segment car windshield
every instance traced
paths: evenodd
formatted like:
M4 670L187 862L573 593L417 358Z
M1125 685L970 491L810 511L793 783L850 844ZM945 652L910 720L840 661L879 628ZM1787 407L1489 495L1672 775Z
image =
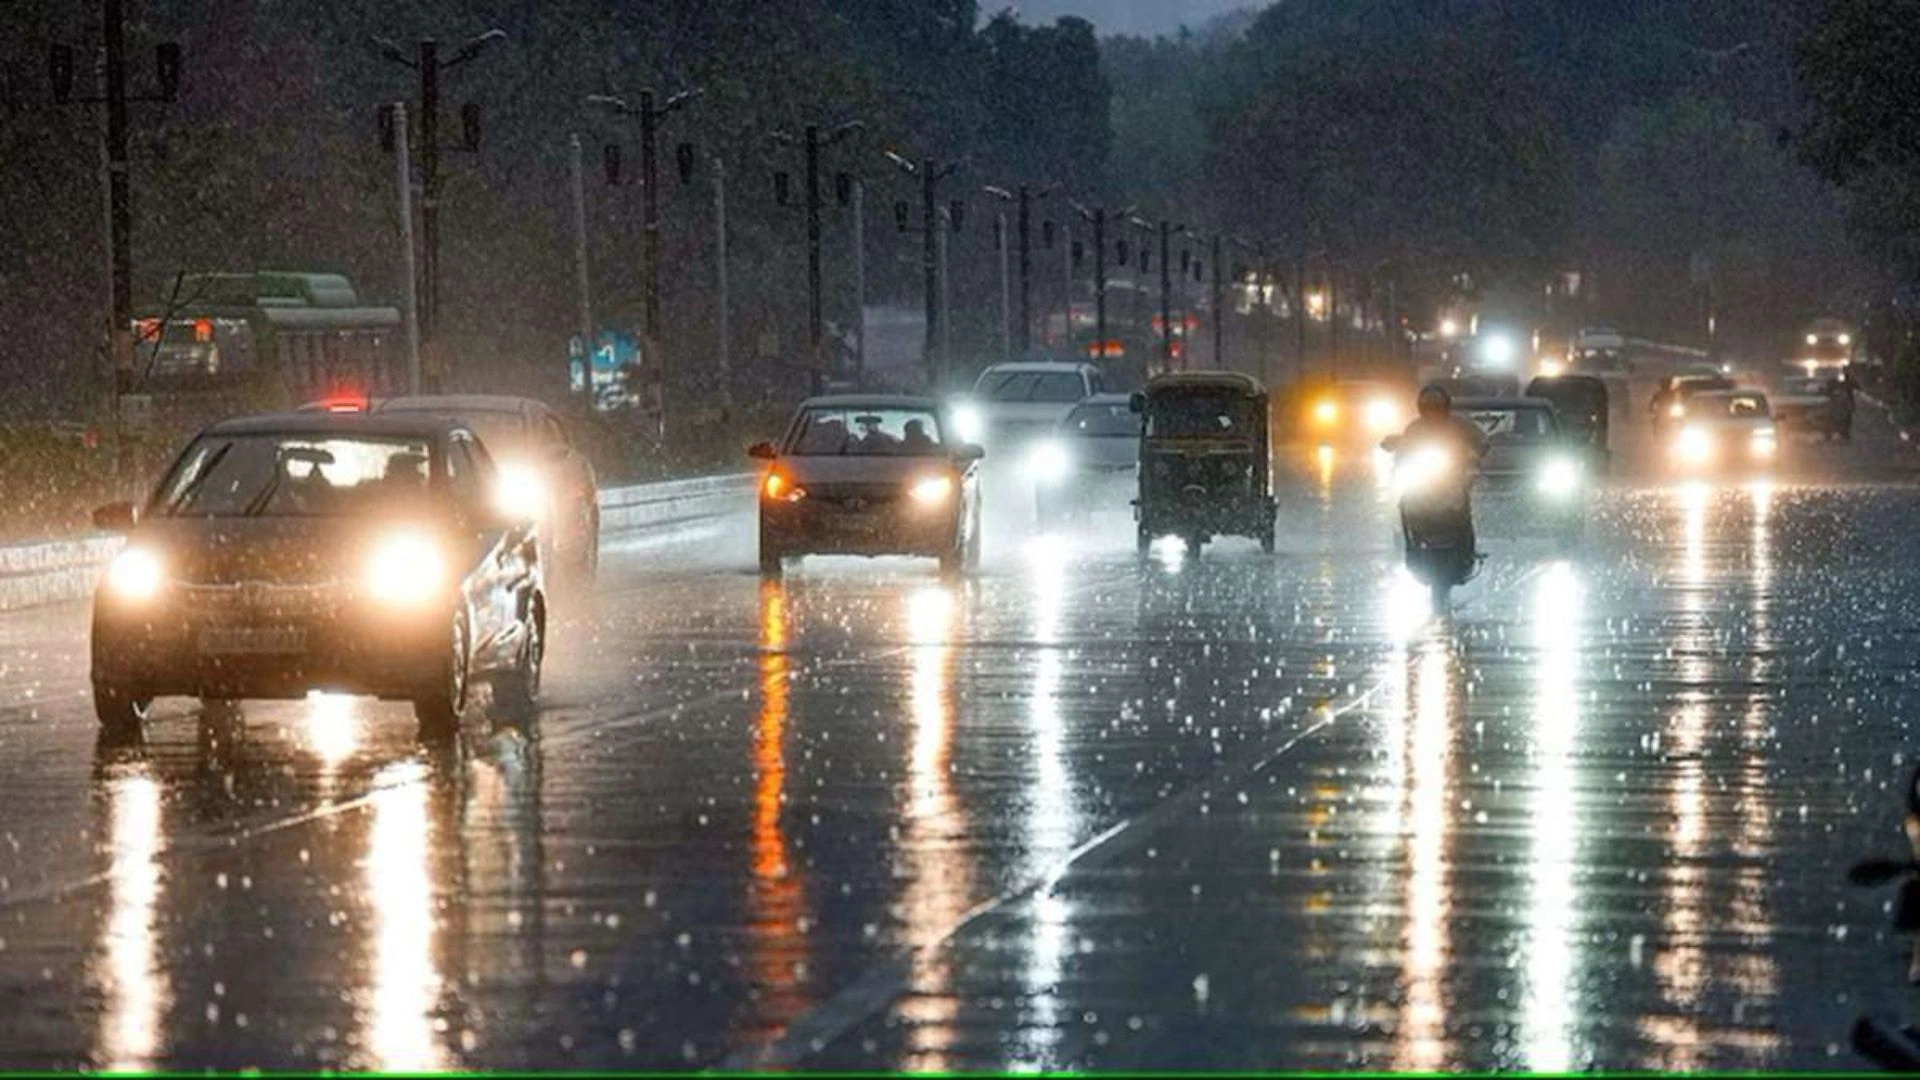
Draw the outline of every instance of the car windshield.
M804 412L790 442L788 453L800 456L931 456L943 453L942 434L937 415L932 410L893 408L814 408Z
M1241 395L1209 392L1188 392L1184 393L1162 393L1150 399L1147 416L1147 434L1156 437L1190 438L1199 437L1249 437L1259 428L1262 418L1256 405Z
M1689 411L1694 417L1740 419L1764 418L1770 414L1767 399L1761 394L1737 394L1722 396L1696 397Z
M333 516L359 513L385 498L417 498L428 490L431 447L424 439L251 434L200 437L185 453L159 489L154 512L166 516Z
M1520 409L1476 410L1468 413L1468 417L1492 439L1521 441L1544 438L1557 433L1552 413L1542 408L1524 408Z
M999 402L1026 402L1065 403L1078 401L1087 396L1086 382L1079 372L987 371L981 378L976 390L976 396Z
M1069 434L1085 437L1136 437L1142 428L1140 419L1125 402L1112 403L1089 403L1078 406L1071 411L1064 422L1064 427Z

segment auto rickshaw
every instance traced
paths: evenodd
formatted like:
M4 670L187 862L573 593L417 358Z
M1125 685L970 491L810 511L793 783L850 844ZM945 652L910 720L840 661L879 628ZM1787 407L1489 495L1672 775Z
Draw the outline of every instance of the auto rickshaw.
M1610 427L1610 405L1607 387L1599 377L1580 374L1535 377L1527 386L1525 397L1543 399L1552 403L1567 433L1586 445L1596 467L1604 472L1610 465L1609 431Z
M1266 553L1274 551L1276 506L1272 493L1268 393L1258 380L1238 372L1173 373L1156 377L1129 399L1132 410L1143 417L1136 506L1138 549L1144 554L1156 538L1170 534L1182 537L1190 556L1217 535L1237 535L1257 539Z

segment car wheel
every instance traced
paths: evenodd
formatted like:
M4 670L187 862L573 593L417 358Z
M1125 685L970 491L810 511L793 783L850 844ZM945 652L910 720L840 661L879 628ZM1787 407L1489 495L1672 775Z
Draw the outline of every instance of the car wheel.
M1146 556L1150 551L1153 539L1145 525L1139 525L1136 532L1136 550L1139 555Z
M444 656L438 661L439 667L432 684L412 702L422 738L437 739L449 737L457 731L466 702L470 670L470 649L468 624L464 612L455 615Z
M137 737L142 733L152 701L150 697L137 697L109 685L95 684L94 689L94 702L97 719L104 733L115 738Z
M1274 526L1270 524L1263 528L1259 536L1259 540L1263 553L1270 555L1276 552L1276 531Z
M526 637L520 658L514 669L500 678L494 687L500 703L508 712L524 717L533 715L537 711L544 663L546 610L543 600L536 598L526 629Z

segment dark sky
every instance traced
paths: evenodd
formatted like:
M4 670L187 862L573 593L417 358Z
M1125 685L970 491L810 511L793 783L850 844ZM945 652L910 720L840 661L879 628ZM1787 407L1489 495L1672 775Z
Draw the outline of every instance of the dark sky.
M1117 33L1147 35L1172 32L1183 24L1196 28L1212 17L1248 6L1265 6L1253 0L1019 0L1005 3L986 2L981 7L989 13L1011 5L1027 23L1045 23L1063 15L1077 15L1093 21L1102 36Z

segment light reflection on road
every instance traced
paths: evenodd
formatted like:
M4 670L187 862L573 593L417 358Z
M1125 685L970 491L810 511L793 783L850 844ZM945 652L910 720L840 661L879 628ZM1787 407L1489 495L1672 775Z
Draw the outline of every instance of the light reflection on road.
M1450 641L1438 632L1417 645L1409 673L1412 684L1407 696L1414 709L1407 728L1408 747L1403 763L1407 776L1402 831L1408 844L1404 904L1407 930L1403 944L1401 982L1404 998L1396 1025L1392 1068L1397 1071L1436 1071L1449 1063L1450 1049L1446 1031L1447 1001L1444 980L1453 963L1451 929L1453 915L1450 849L1453 817L1449 799L1452 782L1457 668Z
M757 1007L762 1021L780 1026L804 1009L809 936L803 930L806 902L802 877L793 862L783 820L786 798L786 738L790 712L790 632L787 589L779 580L765 580L760 586L760 709L752 738L755 779L751 840L752 864L750 943L754 983L761 996Z
M370 800L372 817L364 866L366 894L372 904L374 924L370 961L371 985L362 1010L374 1069L398 1072L445 1069L450 1063L435 1030L436 1009L443 978L435 963L435 947L439 937L429 859L437 844L449 842L434 826L428 807L429 793L425 766L415 759L387 765L375 778Z
M159 857L165 828L161 787L145 760L117 765L104 783L110 863L108 882L108 912L99 946L103 1006L99 1035L100 1067L108 1071L152 1070L161 1045L161 1018L172 1002L171 980L161 966L157 916L164 886Z
M1570 762L1580 734L1579 636L1584 592L1578 573L1567 562L1555 562L1535 581L1532 624L1536 666L1534 707L1531 715L1532 763L1525 929L1522 957L1521 1044L1524 1068L1537 1072L1562 1072L1576 1065L1575 1022L1580 1010L1574 966L1582 919L1574 876L1582 842L1580 795Z

